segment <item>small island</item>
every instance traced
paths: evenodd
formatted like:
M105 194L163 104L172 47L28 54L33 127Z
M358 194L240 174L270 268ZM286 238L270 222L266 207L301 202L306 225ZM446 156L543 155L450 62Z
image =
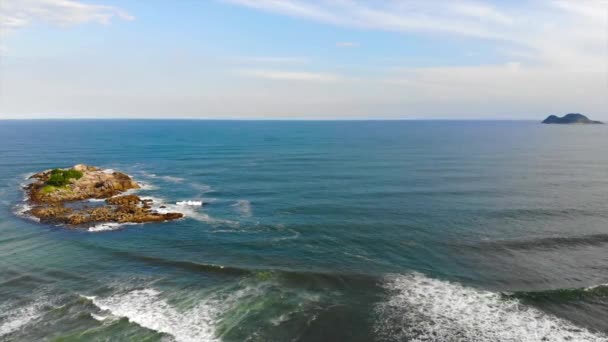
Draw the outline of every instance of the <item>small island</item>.
M594 121L581 114L577 113L571 113L561 117L555 115L551 115L541 122L544 124L604 124L599 121Z
M125 194L126 191L141 188L128 174L110 170L103 170L96 167L79 164L70 168L64 169L53 169L39 172L29 178L34 181L24 188L27 195L26 200L31 207L26 213L37 218L43 223L64 224L71 228L76 228L83 225L106 223L135 223L158 222L178 219L183 217L183 213L160 213L152 208L152 200L143 200L134 194Z

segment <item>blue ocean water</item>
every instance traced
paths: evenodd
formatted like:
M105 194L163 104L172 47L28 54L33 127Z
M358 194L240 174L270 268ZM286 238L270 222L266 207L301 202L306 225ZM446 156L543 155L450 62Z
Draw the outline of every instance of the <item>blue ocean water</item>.
M608 191L608 128L603 126L557 126L528 122L424 121L250 121L39 120L33 121L0 121L0 341L217 341L608 341ZM22 186L28 174L44 169L69 166L82 163L124 171L144 185L138 195L151 197L185 213L186 219L165 223L72 229L40 224L18 213L24 209ZM188 200L209 203L201 207L175 204Z

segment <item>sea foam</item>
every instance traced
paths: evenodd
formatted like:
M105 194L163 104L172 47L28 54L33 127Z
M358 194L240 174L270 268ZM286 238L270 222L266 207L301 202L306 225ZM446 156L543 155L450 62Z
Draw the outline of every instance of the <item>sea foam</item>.
M136 290L123 294L111 296L106 298L90 297L84 297L90 300L101 310L110 312L114 316L124 317L143 327L171 335L178 342L202 341L216 341L214 321L221 308L220 303L213 301L203 301L194 307L184 311L179 310L162 298L162 293L156 289L148 288L140 290Z
M196 200L179 201L174 204L170 203L164 199L158 197L148 196L141 196L141 200L152 200L151 208L161 214L173 212L177 212L182 214L186 217L202 222L214 224L219 224L238 225L238 222L213 218L206 214L199 211L198 207L202 206L202 201Z
M185 200L187 201L180 201L176 202L176 205L183 206L201 206L203 205L203 201L189 200Z
M0 315L0 337L17 331L23 327L39 318L42 313L40 308L44 305L40 303L35 303L30 305L10 310L1 310L3 311Z
M94 226L88 228L87 231L92 232L98 232L111 231L120 229L123 225L124 224L110 222L108 223L101 223Z
M31 220L31 221L40 222L40 219L32 215L28 214L28 213L32 208L32 207L25 199L22 203L18 204L14 207L14 214L20 217Z
M445 281L434 279L416 273L388 277L384 286L391 294L387 301L380 304L376 307L377 315L376 330L382 337L392 340L425 341L504 341L509 342L532 341L607 341L608 336L593 333L568 321L545 313L540 310L523 304L515 299L505 299L496 293L484 291Z

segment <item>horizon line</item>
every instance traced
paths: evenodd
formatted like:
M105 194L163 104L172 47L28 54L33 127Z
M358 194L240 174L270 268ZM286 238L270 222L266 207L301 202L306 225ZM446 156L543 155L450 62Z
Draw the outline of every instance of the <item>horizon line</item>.
M49 117L15 118L0 118L0 121L81 121L104 120L129 121L538 121L543 119L500 118L204 118L182 117L175 118L165 117L141 117L137 118L133 117L67 117L63 118Z

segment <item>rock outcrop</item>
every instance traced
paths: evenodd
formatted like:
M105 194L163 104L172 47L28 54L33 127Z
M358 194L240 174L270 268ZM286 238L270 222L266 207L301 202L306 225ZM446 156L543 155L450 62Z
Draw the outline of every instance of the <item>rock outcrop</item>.
M551 115L541 122L544 124L603 124L599 121L594 121L589 119L585 116L581 114L575 113L571 113L561 117L555 115Z
M135 223L158 222L178 219L184 216L180 213L160 213L152 208L152 200L143 200L135 195L123 195L125 191L139 188L138 184L129 176L121 172L102 170L96 167L80 164L68 169L59 169L42 171L29 178L36 180L25 188L29 203L32 207L27 213L40 219L42 223L64 224L74 227L87 224L110 223ZM104 204L92 206L87 202L91 199L105 199Z

